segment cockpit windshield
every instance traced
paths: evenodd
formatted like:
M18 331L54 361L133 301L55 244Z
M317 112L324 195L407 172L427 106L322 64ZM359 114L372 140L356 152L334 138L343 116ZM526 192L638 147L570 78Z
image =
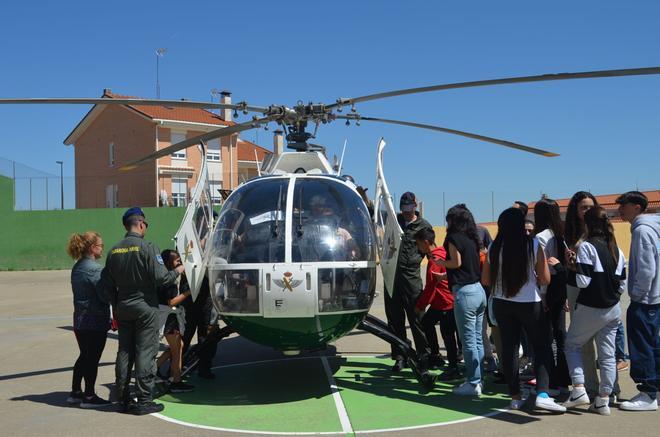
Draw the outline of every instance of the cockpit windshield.
M277 263L285 261L285 216L287 197L288 179L274 180L269 178L249 183L237 190L226 202L218 219L214 236L214 257L227 263Z
M356 261L374 261L375 244L368 211L359 196L342 183L323 178L301 178L296 180L293 199L292 230L292 262Z

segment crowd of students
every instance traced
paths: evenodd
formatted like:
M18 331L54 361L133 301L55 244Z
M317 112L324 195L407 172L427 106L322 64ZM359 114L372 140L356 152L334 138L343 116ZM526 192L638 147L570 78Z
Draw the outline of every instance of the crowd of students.
M455 205L446 213L447 233L444 243L438 247L432 226L417 213L415 195L409 191L401 197L399 222L404 232L392 291L385 294L386 313L391 330L401 338L406 339L405 318L409 323L422 366L444 370L438 377L444 381L464 380L452 390L456 395L481 396L486 371L497 371L509 389L511 409L520 409L526 401L521 386L519 348L522 344L527 361L532 363L536 394L534 406L559 413L584 404L598 414L609 415L612 402L619 395L617 359L623 359L621 294L627 289L631 300L626 315L631 377L640 393L618 405L621 410L646 411L657 410L660 365L660 214L645 214L648 201L642 193L632 191L618 197L620 217L631 224L632 241L628 263L617 243L609 216L590 193L580 191L572 197L563 222L557 202L544 198L534 205L534 221L527 220L527 205L519 201L499 215L497 236L493 241L485 228L476 225L472 214L464 204ZM71 274L74 303L74 331L81 352L74 366L72 389L67 402L86 408L104 407L110 403L97 396L94 389L98 366L110 324L110 306L107 279L105 286L102 272L108 273L97 262L103 254L103 240L98 233L73 234L68 243L68 253L76 261ZM143 327L156 337L157 325L169 346L156 363L160 369L168 360L171 391L189 391L194 388L182 381L182 357L196 331L200 344L215 326L207 279L193 304L186 282L179 255L173 251L151 254L152 246L145 246L146 262L128 257L140 247L118 245L112 252L127 257L116 262L121 272L124 265L161 265L159 275L166 277L158 291L159 323ZM151 372L156 357L145 352L143 373L145 400L133 407L126 399L125 411L143 415L163 409L147 396L152 390ZM142 211L135 207L124 214L123 223L130 237L140 244L148 226ZM214 347L200 355L199 376L210 379ZM402 351L393 347L394 371L401 371L407 364ZM423 256L428 258L425 287L421 286L420 265ZM446 349L446 361L441 355L436 329L437 323ZM563 392L568 398L562 405L551 397ZM137 339L128 346L140 349ZM492 338L499 363L493 357ZM120 353L123 345L120 319ZM570 326L566 325L566 313L570 313ZM155 319L153 307L148 316Z
M534 221L528 219L528 206L519 201L499 215L497 237L491 243L464 204L455 205L446 213L447 233L443 246L436 246L434 232L419 215L409 214L416 204L414 193L406 192L402 198L399 224L404 232L404 240L414 238L419 252L429 259L424 290L397 286L405 279L398 270L412 271L409 258L399 259L392 298L385 301L388 315L394 302L413 302L418 321L409 320L411 327L419 323L423 328L424 338L420 341L418 332L414 339L420 357L429 350L431 368L444 366L435 332L438 322L447 353L447 366L438 378L445 381L464 379L452 392L458 395L481 396L488 362L484 357L484 345L494 341L499 363L498 371L508 386L512 409L519 409L526 403L521 388L519 346L525 343L526 354L533 363L534 406L557 413L582 405L589 405L589 410L602 415L610 415L610 406L620 393L617 370L624 369L621 296L627 288L631 301L627 314L627 333L630 356L630 374L640 393L618 405L621 410L644 411L657 410L658 377L660 372L660 214L645 214L648 201L642 192L626 192L617 199L620 217L631 224L632 240L628 264L617 243L609 216L590 193L578 192L571 199L563 222L556 201L544 197L534 205ZM569 397L561 404L552 397L563 393ZM458 352L463 349L464 369L459 368ZM483 331L484 319L491 327L491 337ZM392 371L401 371L400 357L392 355L398 361ZM570 324L565 323L567 311L570 315ZM600 369L600 383L596 371Z

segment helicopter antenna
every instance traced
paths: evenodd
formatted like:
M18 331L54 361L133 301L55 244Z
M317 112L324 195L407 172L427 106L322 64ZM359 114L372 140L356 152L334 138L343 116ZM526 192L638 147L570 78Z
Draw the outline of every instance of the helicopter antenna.
M343 147L339 165L337 172L337 175L340 175L343 164L344 156L347 144L347 139L345 139Z

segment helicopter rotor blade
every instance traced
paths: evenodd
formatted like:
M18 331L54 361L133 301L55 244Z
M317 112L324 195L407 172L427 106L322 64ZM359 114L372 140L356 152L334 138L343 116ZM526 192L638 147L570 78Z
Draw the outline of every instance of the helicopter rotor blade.
M615 77L660 74L660 67L650 67L646 68L641 68L593 71L587 72L546 74L541 75L505 78L436 85L397 90L379 93L352 98L339 98L336 103L326 105L327 110L368 101L404 95L446 90L453 89L485 86L507 84L551 81L577 79Z
M0 98L0 104L60 104L127 105L158 106L188 108L215 109L234 109L244 111L260 113L265 113L269 109L265 107L253 106L242 103L230 104L180 100L165 100L151 99L129 98L22 98Z
M129 171L144 163L166 156L178 151L194 145L214 139L228 136L251 129L258 128L260 124L272 121L275 117L265 117L263 118L258 118L242 123L214 130L207 133L190 138L159 150L137 160L128 163L119 168L120 171Z
M465 137L482 141L488 142L523 151L540 155L547 157L555 157L560 155L553 152L548 151L508 141L468 132L451 129L438 126L412 122L396 120L358 116L344 116L338 115L337 118L340 119L366 121L372 121L432 130Z

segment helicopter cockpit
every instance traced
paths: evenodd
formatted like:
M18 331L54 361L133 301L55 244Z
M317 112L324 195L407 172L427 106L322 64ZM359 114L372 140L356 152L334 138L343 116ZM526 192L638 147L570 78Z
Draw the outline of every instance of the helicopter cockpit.
M214 303L221 314L259 315L265 317L311 317L325 313L363 312L368 310L374 295L376 276L375 252L376 248L374 229L366 207L350 183L338 177L321 175L291 174L284 176L267 176L250 181L239 188L228 198L217 221L208 269Z

